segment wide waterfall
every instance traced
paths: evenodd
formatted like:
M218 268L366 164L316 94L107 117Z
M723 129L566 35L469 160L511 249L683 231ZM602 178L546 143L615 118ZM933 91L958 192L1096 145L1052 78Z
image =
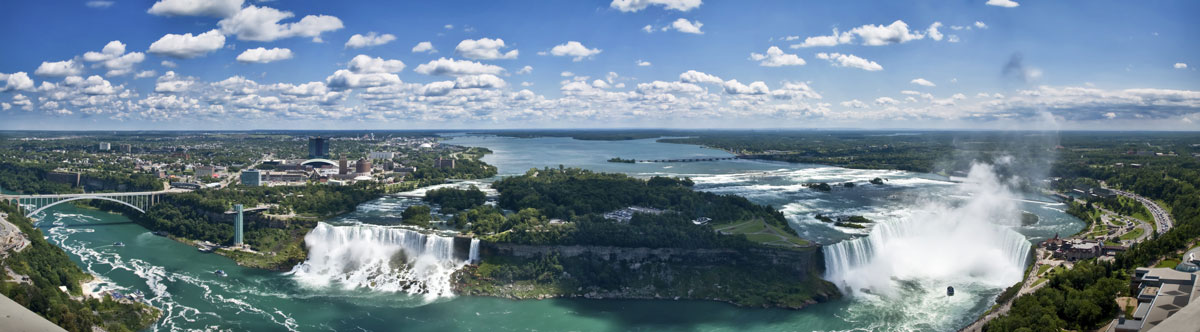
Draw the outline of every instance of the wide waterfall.
M988 165L974 165L966 181L959 188L966 197L966 201L949 203L939 199L921 205L909 219L877 224L866 237L845 241L824 247L826 270L825 278L851 292L864 292L895 296L897 286L908 284L938 285L943 288L957 284L980 284L992 287L1006 287L1021 280L1030 247L1029 241L1010 227L1016 224L1019 216L1012 194L995 176Z
M364 288L380 291L401 292L426 295L431 297L452 296L450 276L467 263L454 255L453 238L421 233L410 229L365 224L340 226L321 223L304 238L309 250L307 260L293 269L292 274L301 284L312 287L340 286L344 289ZM473 253L476 244L472 243Z

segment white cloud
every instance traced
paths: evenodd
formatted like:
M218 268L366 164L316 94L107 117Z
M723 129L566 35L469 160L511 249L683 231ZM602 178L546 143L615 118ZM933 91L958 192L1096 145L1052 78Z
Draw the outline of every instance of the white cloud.
M693 22L683 18L679 18L673 22L669 27L680 32L692 34L703 34L704 32L700 30L704 23L697 21Z
M398 84L402 82L396 74L388 73L356 73L350 70L341 69L334 72L334 74L326 78L326 85L332 88L339 89L373 87Z
M386 60L382 58L369 56L360 54L354 57L348 64L348 68L355 73L395 73L403 70L406 66L401 60Z
M267 63L281 60L290 59L293 57L293 53L290 49L284 48L276 48L268 49L261 47L258 48L248 49L236 57L236 61L244 63Z
M987 0L986 5L997 6L1002 7L1011 8L1019 6L1017 2L1010 0Z
M840 105L844 107L860 109L870 107L865 103L856 99L853 99L853 100L841 102Z
M901 43L924 38L919 32L911 32L906 23L901 20L897 20L887 26L879 25L864 25L853 29L845 33L853 34L862 39L863 45L874 46L886 45L896 43Z
M980 21L977 21L973 23L975 27L981 29L987 29L988 27L985 23Z
M450 24L446 24L442 27L445 29L449 30L454 28L454 25Z
M936 41L942 41L943 35L938 29L944 25L940 22L935 22L926 30L926 34L932 39Z
M654 29L652 25L645 25L642 29L644 32L649 33L653 33L654 31Z
M922 78L918 78L911 80L910 83L928 87L935 87L936 85L932 82Z
M4 81L6 83L4 87L0 89L0 91L31 90L34 88L34 81L30 78L26 72L15 72L17 73L10 74L0 73L0 81Z
M86 7L97 8L107 8L116 3L112 1L97 0L93 0L85 3Z
M97 65L108 69L107 76L116 76L125 75L133 72L133 66L145 60L145 55L140 52L125 53L126 45L116 40L110 42L103 48L101 52L86 52L83 56L84 60L90 62L102 62Z
M508 59L516 59L518 55L518 50L511 50L505 53L501 53L500 49L506 48L505 42L501 39L496 39L483 38L476 40L467 39L462 41L456 46L455 51L463 56L467 58L485 60Z
M642 60L638 60L635 62L637 66L641 66L643 67L652 65L651 62Z
M843 43L849 43L854 35L848 34L839 34L838 29L834 28L831 36L816 36L808 37L800 44L794 44L790 46L792 48L834 46Z
M529 74L530 73L533 71L533 67L528 65L525 66L516 72L517 75Z
M157 73L156 71L152 70L147 70L136 73L134 76L135 79L139 79L144 78L153 77L158 74Z
M789 66L798 66L806 64L805 60L794 54L787 54L779 48L775 46L771 46L766 52L766 54L752 53L750 55L750 59L756 61L760 61L760 66L772 67Z
M507 83L502 79L497 76L489 74L483 74L479 75L474 75L460 76L455 79L454 89L468 89L472 88L491 89L503 88L507 86Z
M83 72L83 65L73 59L68 60L53 62L42 62L40 66L33 72L37 75L46 76L55 76L62 77L60 76L78 75Z
M297 22L280 24L280 21L296 16L292 13L268 7L259 7L251 5L242 9L234 15L218 22L221 31L227 34L236 35L239 40L258 41L273 41L278 39L294 37L311 37L316 42L321 42L320 33L337 30L344 27L342 21L336 17L325 15L307 15Z
M610 3L610 7L618 10L622 12L636 12L644 9L652 5L657 6L661 6L668 10L684 11L685 12L700 7L702 0L614 0Z
M561 78L562 77L571 77L576 75L572 72L568 71L564 71L560 73Z
M165 16L208 16L222 18L231 16L237 13L241 8L244 0L162 0L153 4L147 13Z
M504 71L503 67L465 60L457 60L444 58L440 58L417 66L414 70L415 72L426 75L440 75L453 76L476 75L487 74L498 75Z
M1176 69L1187 69L1188 67L1189 66L1185 63L1176 63L1172 66Z
M878 71L884 68L876 62L864 59L851 54L829 53L818 53L816 58L818 58L830 61L833 66L844 67L857 68L869 71Z
M821 99L822 96L809 87L806 83L800 82L785 82L782 88L771 91L772 98L783 100L806 99Z
M164 93L175 93L187 91L191 87L194 82L194 78L178 76L174 71L167 71L164 75L159 77L155 86L155 92Z
M169 68L176 68L177 66L177 64L175 62L167 60L163 60L160 64L161 66Z
M686 83L701 83L722 84L725 82L717 76L693 70L687 70L689 71L680 74L680 81Z
M349 48L362 48L383 45L395 40L397 38L391 34L384 34L380 35L372 31L365 35L359 34L355 34L345 43L344 47Z
M426 52L431 53L436 53L437 51L429 41L421 41L410 50L414 53Z
M766 94L770 92L768 88L764 82L758 81L753 82L748 85L742 84L735 79L724 82L723 85L724 91L729 94L759 95Z
M602 52L602 50L595 48L589 49L577 41L569 41L565 43L555 46L550 50L550 54L557 56L569 56L574 57L573 60L577 62Z
M875 100L876 105L877 104L882 105L896 105L900 103L898 100L888 97L880 97Z
M181 35L177 34L167 34L158 40L151 44L147 52L155 54L185 59L197 57L219 49L224 46L225 37L216 29L194 36L190 33Z

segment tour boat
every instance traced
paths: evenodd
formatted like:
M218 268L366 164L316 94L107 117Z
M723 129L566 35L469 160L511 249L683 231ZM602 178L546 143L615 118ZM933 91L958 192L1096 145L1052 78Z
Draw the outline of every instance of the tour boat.
M953 296L955 292L954 289L954 287L950 286L948 286L947 289L947 295L949 296Z

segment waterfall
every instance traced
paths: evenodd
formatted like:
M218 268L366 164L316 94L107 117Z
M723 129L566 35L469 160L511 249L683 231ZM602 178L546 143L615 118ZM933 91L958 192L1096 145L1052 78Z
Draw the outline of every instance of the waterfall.
M826 266L825 278L850 292L866 291L894 295L897 281L927 281L931 284L982 284L991 287L1005 287L1021 280L1031 243L1009 226L1019 224L1019 211L1010 198L1014 195L994 177L990 167L976 165L960 189L965 192L966 200L957 204L938 201L919 206L912 217L903 220L878 223L867 236L825 246L823 250Z
M410 229L372 225L333 226L325 223L321 223L304 237L309 253L306 261L296 266L291 273L295 279L305 286L316 287L338 286L348 290L363 288L379 291L402 292L433 297L452 296L451 275L466 263L454 256L453 238L421 233Z
M479 240L472 237L470 244L468 263L475 264L480 262L479 253Z

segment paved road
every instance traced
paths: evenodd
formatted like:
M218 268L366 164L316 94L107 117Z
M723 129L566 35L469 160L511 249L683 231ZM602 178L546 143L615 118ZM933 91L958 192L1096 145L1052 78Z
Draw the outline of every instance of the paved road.
M1158 228L1158 233L1162 234L1169 230L1173 225L1170 215L1167 211L1152 200L1146 198L1136 194L1120 190L1108 188L1119 195L1134 199L1145 205L1152 215Z

